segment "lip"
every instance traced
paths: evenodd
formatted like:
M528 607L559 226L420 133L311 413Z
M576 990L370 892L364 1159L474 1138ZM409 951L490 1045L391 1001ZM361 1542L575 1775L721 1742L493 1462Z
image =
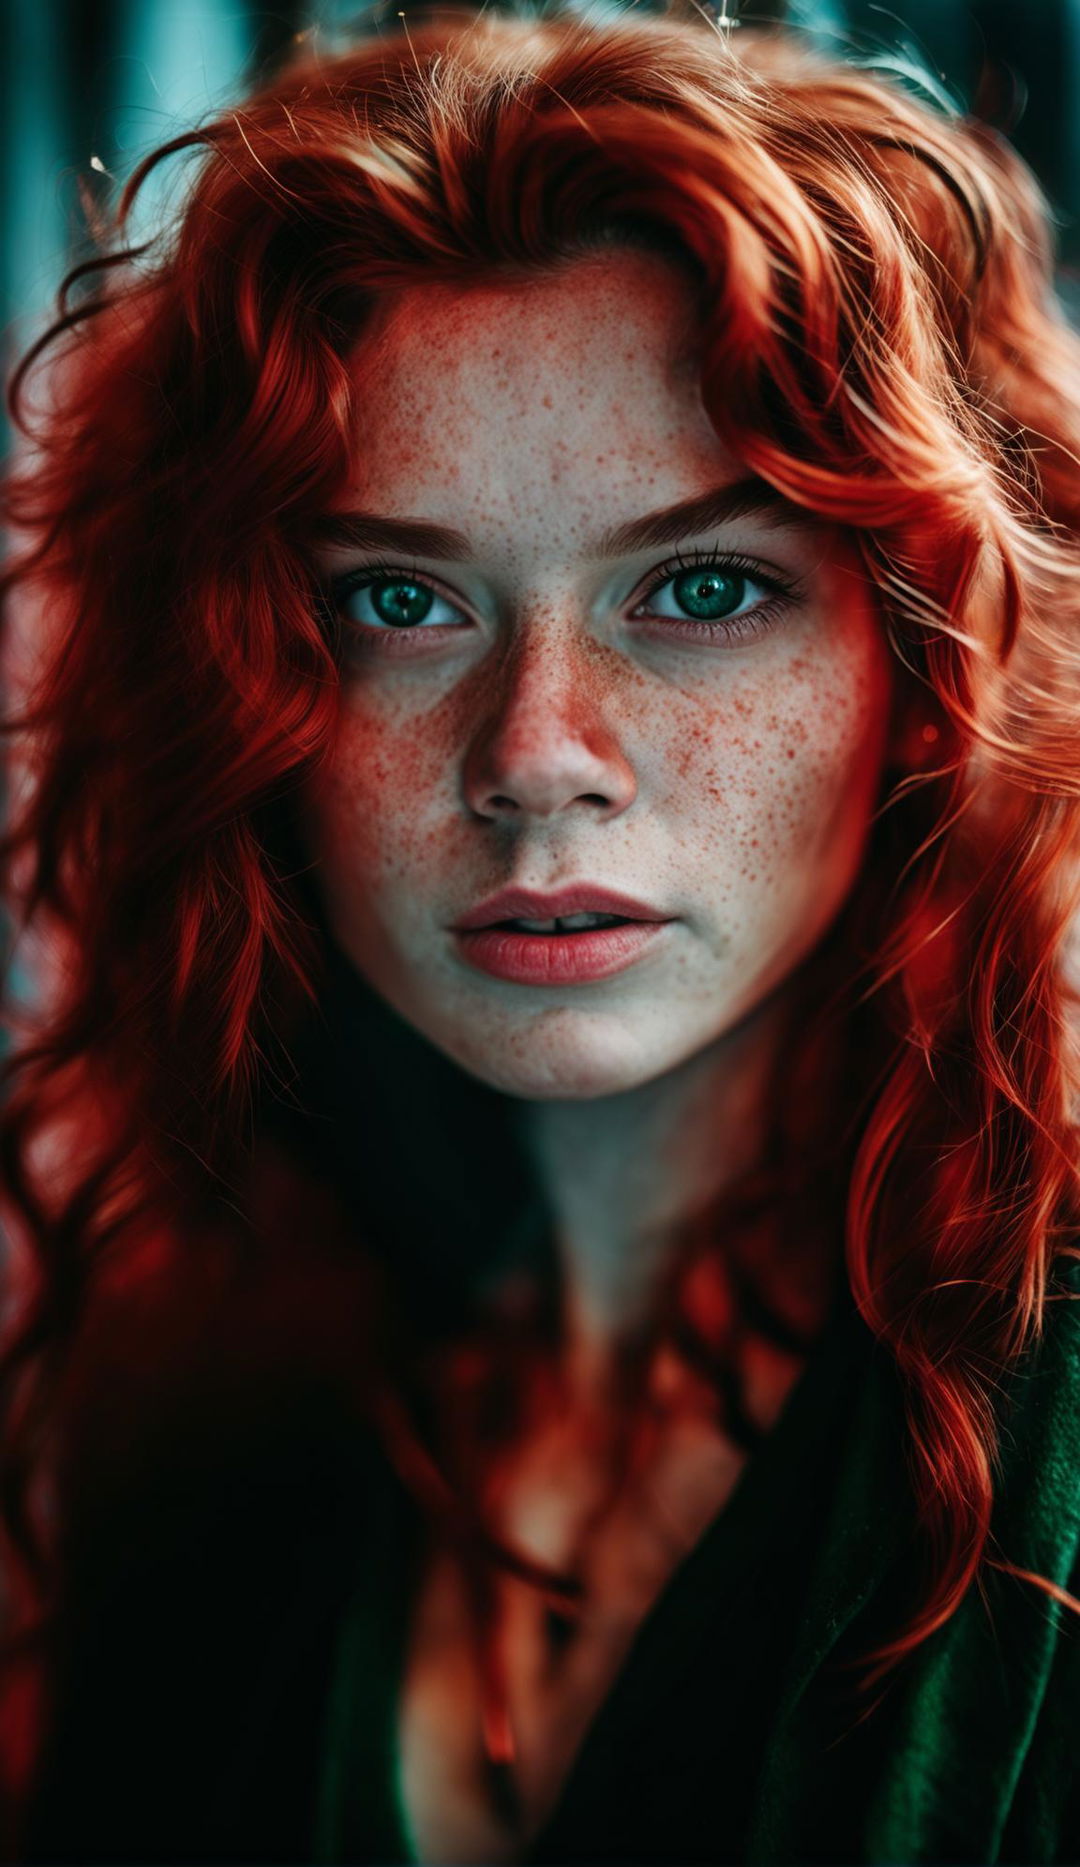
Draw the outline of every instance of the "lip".
M527 986L565 986L606 979L625 970L665 938L671 922L635 920L624 924L567 934L535 934L491 926L456 932L460 952L469 965L495 978Z
M578 883L547 893L515 887L501 890L461 917L454 930L461 955L470 966L502 980L529 986L564 986L605 979L625 970L665 937L665 930L674 919L650 905L598 884ZM533 934L495 924L517 918L545 920L587 911L623 916L623 924L563 934Z
M509 919L552 919L577 913L590 912L614 914L639 923L664 924L673 918L652 906L598 884L584 882L568 885L549 893L514 887L501 890L465 913L454 925L458 932L494 928L495 923ZM560 936L522 936L517 937L551 940Z

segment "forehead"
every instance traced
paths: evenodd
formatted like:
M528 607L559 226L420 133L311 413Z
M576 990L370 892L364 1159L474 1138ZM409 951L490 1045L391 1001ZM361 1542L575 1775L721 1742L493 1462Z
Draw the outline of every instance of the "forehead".
M488 279L466 287L428 282L383 297L351 360L357 395L357 488L370 501L435 518L482 498L519 509L531 502L603 505L609 519L692 492L740 471L719 441L702 405L698 377L697 302L691 278L666 258L629 249L616 249L566 263L558 271L524 281Z
M623 359L629 347L639 365L651 363L675 383L695 381L699 354L697 305L691 277L669 260L630 248L615 248L574 259L527 277L479 276L474 284L427 282L381 295L354 355L354 373L367 384L404 369L437 376L463 390L486 363L497 363L523 395L552 375L594 374Z

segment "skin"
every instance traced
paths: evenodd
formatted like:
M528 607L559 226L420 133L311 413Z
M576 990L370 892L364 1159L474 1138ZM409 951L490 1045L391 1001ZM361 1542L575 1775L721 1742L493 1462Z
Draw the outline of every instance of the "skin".
M435 522L469 535L463 561L352 546L319 552L326 578L380 563L436 589L430 620L394 634L362 591L340 598L356 640L345 661L337 744L303 808L334 935L368 981L434 1046L510 1098L552 1207L565 1272L564 1412L541 1421L494 1477L502 1532L538 1557L582 1575L595 1610L557 1670L546 1649L535 1591L507 1585L503 1622L525 1833L538 1827L649 1603L736 1482L742 1455L716 1431L714 1409L674 1370L669 1419L638 1487L597 1531L596 1433L619 1347L643 1315L685 1220L753 1159L764 1129L766 1080L785 1032L795 971L820 941L856 880L890 749L893 685L885 636L850 544L794 510L742 516L681 538L679 550L732 552L752 562L730 631L704 632L678 606L674 545L600 558L599 541L611 529L746 476L713 432L697 387L691 288L671 262L633 249L595 255L523 286L495 280L464 290L425 284L385 299L353 362L360 421L354 480L340 508ZM521 1842L491 1807L481 1761L477 1680L460 1577L444 1554L417 1603L400 1733L405 1802L422 1859L512 1859ZM588 879L640 898L674 919L660 940L628 970L601 982L544 988L495 980L467 965L450 930L464 912L505 884L547 889ZM763 1351L744 1370L751 1413L771 1425L800 1364Z

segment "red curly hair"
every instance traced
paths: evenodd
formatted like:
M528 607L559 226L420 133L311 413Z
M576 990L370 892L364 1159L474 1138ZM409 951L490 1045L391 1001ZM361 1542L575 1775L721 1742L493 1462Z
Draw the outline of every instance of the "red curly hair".
M1041 1335L1055 1256L1072 1251L1078 1220L1075 1051L1067 960L1077 896L1080 778L1076 627L1080 614L1080 347L1053 302L1046 211L1030 175L1000 139L897 78L820 59L788 36L726 35L703 17L449 15L320 56L307 47L256 96L150 156L127 184L115 220L117 246L69 275L56 320L16 373L16 407L39 353L53 360L45 409L25 421L35 445L6 488L7 516L26 541L6 576L39 606L50 645L25 708L8 722L26 769L6 847L10 909L52 952L54 985L36 1009L21 1007L0 1140L15 1252L3 1383L3 1500L11 1552L46 1554L55 1511L47 1480L67 1357L93 1304L106 1304L154 1245L155 1275L182 1279L190 1238L251 1228L254 1143L264 1094L289 1076L289 1035L322 988L324 948L288 803L332 747L340 663L312 588L311 524L348 482L358 413L347 361L378 294L417 283L546 271L607 240L647 241L687 262L701 295L703 396L720 438L749 469L858 540L932 764L889 786L857 891L828 950L838 991L784 1075L801 1092L824 1037L853 1067L834 1215L859 1311L896 1363L907 1407L911 1483L924 1538L923 1592L906 1626L867 1659L884 1673L952 1614L991 1553L1000 1378ZM125 219L149 171L184 150L199 160L174 222L145 248L123 247ZM415 1482L437 1482L416 1454Z

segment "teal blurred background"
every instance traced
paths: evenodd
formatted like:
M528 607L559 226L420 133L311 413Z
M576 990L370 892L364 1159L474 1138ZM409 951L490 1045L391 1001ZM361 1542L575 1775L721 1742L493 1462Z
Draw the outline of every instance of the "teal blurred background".
M4 8L0 60L2 165L0 311L0 363L6 375L20 347L39 326L65 265L87 253L82 193L104 198L149 148L213 112L255 77L269 76L296 34L315 31L331 42L362 12L337 0L281 0L272 8L239 0L0 0ZM1063 295L1080 314L1080 0L902 0L895 8L859 0L744 0L741 17L748 22L791 18L828 45L872 52L914 52L962 105L1006 131L1035 168L1059 220ZM161 197L149 193L143 213L152 218ZM169 187L168 164L157 186Z

